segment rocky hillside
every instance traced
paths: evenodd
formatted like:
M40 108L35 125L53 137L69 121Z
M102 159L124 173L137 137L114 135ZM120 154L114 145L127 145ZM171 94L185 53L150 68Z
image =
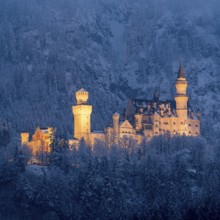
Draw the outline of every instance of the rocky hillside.
M174 84L180 61L184 64L190 86L188 92L194 108L200 107L203 117L203 129L206 135L215 131L217 136L220 123L220 39L220 19L219 15L220 5L217 0L209 1L209 3L196 0L186 1L170 0L166 1L160 0L120 0L63 0L57 1L33 0L29 1L21 0L12 0L8 1L0 0L0 118L11 123L12 129L17 132L33 130L36 126L56 126L60 134L70 136L73 131L73 119L71 107L74 102L74 92L81 87L90 91L90 101L93 105L93 129L101 129L107 125L114 110L123 111L123 107L129 98L138 97L151 98L156 87L159 91L162 99L174 97Z

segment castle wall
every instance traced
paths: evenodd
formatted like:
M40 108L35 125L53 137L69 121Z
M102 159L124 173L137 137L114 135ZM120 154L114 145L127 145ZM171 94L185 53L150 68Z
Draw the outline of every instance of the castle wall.
M188 128L188 135L196 136L200 135L200 121L198 120L189 119L187 120Z
M90 141L90 143L93 147L96 142L96 140L99 140L105 142L106 138L104 133L92 133L94 132L90 133L89 137Z

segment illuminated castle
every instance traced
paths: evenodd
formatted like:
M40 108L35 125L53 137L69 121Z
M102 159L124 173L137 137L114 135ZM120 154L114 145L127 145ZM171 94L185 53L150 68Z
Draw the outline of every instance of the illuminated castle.
M79 142L82 138L89 144L93 145L97 139L105 142L109 145L116 144L125 137L134 140L139 144L145 139L151 139L153 136L162 135L168 132L172 135L177 135L196 136L200 135L200 114L197 110L196 114L190 107L188 103L187 88L188 85L182 65L180 66L175 85L176 91L175 100L160 101L157 93L152 100L140 99L134 99L129 101L124 113L123 120L120 120L120 115L116 111L112 116L112 125L104 129L104 131L94 132L91 131L91 121L92 105L88 105L89 92L83 89L76 92L76 104L71 108L74 116L74 139L69 140L69 144L73 145ZM22 135L22 144L26 144L32 146L35 150L34 146L38 144L40 138L36 138L36 133L31 142L28 141L30 135L24 132ZM41 136L47 145L50 142L46 141L42 135ZM41 133L39 129L37 133Z
M83 89L76 92L77 105L73 106L74 124L74 137L77 141L84 137L87 143L94 144L96 139L104 141L110 145L114 143L118 143L120 139L125 137L134 139L140 144L144 138L150 139L153 136L164 134L168 132L172 135L179 135L196 136L200 135L200 112L193 112L188 103L187 88L188 85L182 65L180 66L175 86L176 88L176 93L175 100L160 101L156 93L152 100L146 100L134 99L129 101L124 113L123 120L120 120L120 116L117 112L112 115L112 126L105 128L103 132L91 132L91 121L90 117L92 112L92 106L87 104L89 93Z

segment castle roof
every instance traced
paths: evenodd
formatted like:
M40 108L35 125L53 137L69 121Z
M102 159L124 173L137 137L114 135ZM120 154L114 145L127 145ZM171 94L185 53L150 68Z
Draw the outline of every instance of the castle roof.
M76 92L88 92L83 88L81 88L81 89Z
M120 124L120 128L124 127L125 128L133 128L131 124L128 120L124 120L126 121L122 121Z
M112 115L115 116L121 115L117 112L116 112Z
M140 111L140 109L144 109L143 110L144 115L148 115L149 116L154 115L158 115L161 117L168 117L175 118L177 117L176 108L176 104L175 100L160 100L156 101L153 99L154 100L138 99L133 99L132 102L132 104L134 108L133 112L129 112L128 118L131 119L134 114L138 114ZM192 109L190 104L188 102L188 118L194 120L198 118L197 114Z
M158 115L162 117L170 117L171 115L175 115L176 117L176 110L175 112L176 106L176 102L173 100L157 100L159 101L151 100L137 99L133 99L132 101L135 111L134 110L132 114L136 114L140 112L140 109L143 109L143 113L146 115Z
M178 80L180 78L186 78L185 75L185 73L182 63L181 63L179 68L178 77L177 76Z

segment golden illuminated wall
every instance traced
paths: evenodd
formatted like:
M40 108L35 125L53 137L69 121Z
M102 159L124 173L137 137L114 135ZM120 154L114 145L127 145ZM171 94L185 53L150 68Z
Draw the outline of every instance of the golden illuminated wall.
M154 114L152 118L153 122L153 135L159 135L160 133L160 116L158 114Z
M177 79L176 81L175 88L176 86L176 91L177 95L186 95L187 91L188 84L185 78L180 78L182 79Z
M92 106L87 104L87 103L89 96L89 91L88 93L85 89L81 88L81 89L77 91L75 95L76 97L77 105L72 107L72 111L74 116L74 138L79 139L84 138L87 143L90 142L90 136L89 138L91 131L91 120Z
M139 113L137 114L135 114L134 118L135 116L135 123L136 127L135 125L137 131L140 131L142 128L142 117L143 115Z
M24 145L28 143L29 141L29 135L30 137L29 133L21 133L21 144Z
M188 127L187 125L188 131L188 135L195 136L201 135L200 134L200 122L201 121L197 120L188 119L187 121Z
M181 119L180 126L181 131L186 128L183 126L183 122L184 124L186 119L187 121L187 113L188 109L187 105L188 103L187 88L188 84L186 80L186 78L177 78L176 85L175 83L176 89L176 94L175 98L176 104L176 111L179 119Z
M91 132L91 120L92 106L88 105L76 105L78 106L73 106L74 122L74 138L79 139L83 138L88 141L89 135Z
M51 128L50 128L43 130L39 129L41 128L37 128L30 141L29 140L29 133L21 133L21 144L24 145L28 146L32 152L32 156L36 156L42 153L49 153L51 150L50 145L51 147L55 133L55 129Z
M48 153L50 152L50 148L48 144L48 142L46 142L43 140L33 140L35 141L30 141L27 146L29 146L32 151L32 155L34 156L38 156L44 153Z

